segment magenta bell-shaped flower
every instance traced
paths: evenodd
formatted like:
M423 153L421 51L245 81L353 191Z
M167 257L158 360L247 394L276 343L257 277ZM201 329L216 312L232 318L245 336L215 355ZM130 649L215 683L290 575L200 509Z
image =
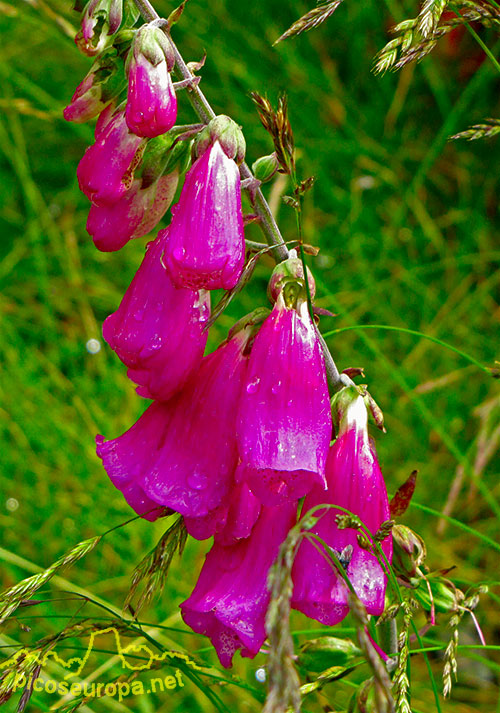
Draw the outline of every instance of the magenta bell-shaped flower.
M96 205L103 205L115 202L131 187L135 169L138 165L145 145L145 140L132 134L128 129L123 111L117 111L97 134L95 143L87 149L77 168L77 177L81 191Z
M315 488L305 499L302 510L302 515L319 504L334 504L346 509L358 516L371 534L375 533L383 522L390 519L387 493L374 448L369 440L367 425L367 409L362 397L356 393L342 415L337 439L330 450L326 469L328 489L326 493L319 488ZM308 616L330 626L342 620L349 611L347 586L328 559L309 542L303 541L296 556L292 574L294 583L292 606ZM386 576L376 557L358 544L358 530L338 528L335 517L344 512L331 508L324 511L318 522L310 531L318 535L334 550L358 596L365 606L369 614L379 615L383 612L386 584ZM390 563L392 556L392 539L390 535L382 544L382 548Z
M101 458L106 459L108 473L113 485L122 492L125 499L135 512L144 516L146 520L155 521L161 513L161 507L147 496L138 481L143 469L148 467L147 458L153 455L152 444L157 443L163 432L164 421L158 411L162 409L160 404L155 404L148 409L134 426L121 437L121 449L137 449L136 458L132 457L126 460L122 460L114 455L113 441L106 442L101 434L96 437L97 453Z
M169 230L170 237L166 251L166 263L175 285L197 289L230 289L236 285L244 266L245 249L240 187L240 175L235 161L224 153L217 139L195 162L187 174L178 204L172 210L172 220Z
M127 67L128 83L128 91L126 113L126 120L129 128L135 135L152 138L167 132L175 123L177 115L177 100L170 73L174 65L175 59L170 41L161 29L151 24L146 24L137 33L132 46L131 57Z
M322 352L316 331L308 312L306 301L299 298L294 309L286 306L283 291L279 296L271 314L265 321L256 337L252 348L245 388L241 398L237 424L238 447L241 460L236 476L237 481L245 481L264 505L276 505L287 500L296 500L309 492L314 484L325 487L324 471L332 430L329 395Z
M237 649L242 649L242 656L253 658L259 651L266 637L265 618L270 596L267 587L268 570L278 554L279 547L296 521L296 503L287 503L279 507L271 508L263 507L250 536L236 544L226 547L216 542L208 554L194 590L189 598L180 605L183 619L194 631L210 637L222 665L227 668L231 665L233 656Z
M188 532L191 536L199 540L207 539L211 536L215 536L215 541L225 546L229 546L249 536L261 510L261 503L251 492L245 483L233 484L225 501L218 507L203 517L195 518L184 517L184 521Z
M134 180L129 190L125 193L115 202L104 205L91 205L86 226L87 232L92 236L95 246L100 250L104 252L116 251L125 245L129 240L142 237L151 231L161 219L169 207L174 197L178 179L178 171L173 173L163 176L146 188L142 188L142 181L138 179Z
M106 341L128 368L128 376L141 387L136 390L141 396L165 401L182 388L193 371L200 365L208 336L205 326L210 313L210 297L208 292L175 288L162 262L162 255L165 248L164 234L148 245L144 259L132 282L127 290L117 311L106 319L103 326L103 335Z
M114 480L119 473L131 471L135 484L141 487L150 499L189 517L202 517L222 504L230 491L237 460L235 421L237 406L247 366L247 358L244 353L250 331L244 329L224 343L213 353L203 358L200 365L183 390L166 403L155 402L131 429L117 439L99 443L98 453L110 478Z

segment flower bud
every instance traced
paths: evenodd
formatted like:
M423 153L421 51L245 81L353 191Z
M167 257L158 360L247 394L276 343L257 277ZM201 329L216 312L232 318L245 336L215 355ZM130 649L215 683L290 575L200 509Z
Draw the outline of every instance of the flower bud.
M279 164L275 151L272 154L258 158L252 165L252 171L256 179L257 179L263 183L269 180L274 176L278 169Z
M152 23L143 26L136 34L127 64L128 88L126 119L129 128L135 135L152 138L167 132L175 123L177 115L177 101L170 73L175 63L175 58L171 42L162 30Z
M100 53L107 43L107 37L116 33L121 25L123 13L123 0L89 0L83 12L81 22L81 28L75 37L75 41L80 51L88 56L94 56Z
M410 583L419 573L419 569L425 560L426 556L426 548L424 540L416 533L408 527L397 523L392 529L394 547L393 556L393 567L396 575L406 582Z
M305 286L303 265L302 261L298 258L295 250L291 250L289 259L277 264L272 273L268 286L267 292L269 300L274 303L282 290L288 283L297 283L301 287ZM315 294L315 282L311 272L308 268L308 276L311 299Z
M88 73L77 87L70 102L63 111L63 115L66 121L72 121L78 123L83 123L99 115L118 93L121 81L118 77L116 62L106 51L94 63Z
M194 150L195 157L200 157L217 140L228 158L233 159L238 163L242 162L245 155L246 145L245 140L240 127L231 119L225 115L219 115L210 121L208 125L200 133L197 138Z
M173 281L179 287L190 287L194 289L232 289L237 283L243 270L245 258L244 232L241 205L240 175L236 163L225 154L216 140L194 163L187 174L178 203L172 209L172 220L169 230L169 240L166 247L165 261Z
M310 671L319 672L334 666L346 666L363 653L352 641L329 636L323 636L317 639L310 640L301 646L298 656L298 664Z
M433 605L437 612L443 613L456 612L464 596L462 592L454 587L453 583L442 580L427 579L426 581L421 580L420 585L414 590L413 594L420 603L424 610L431 611ZM431 594L429 591L430 586Z

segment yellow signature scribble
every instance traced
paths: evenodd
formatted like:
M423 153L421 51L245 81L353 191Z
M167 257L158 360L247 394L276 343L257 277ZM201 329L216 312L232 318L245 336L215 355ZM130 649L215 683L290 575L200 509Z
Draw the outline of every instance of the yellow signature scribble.
M168 659L172 659L184 661L189 666L196 670L203 670L188 655L182 652L167 650L158 655L154 653L147 644L136 644L132 643L122 647L120 635L115 627L107 627L107 628L91 632L87 649L83 657L73 657L66 660L54 651L50 650L44 653L23 648L18 651L8 659L0 663L0 669L13 667L20 659L24 665L40 665L43 669L49 658L66 669L77 663L77 669L66 674L63 678L68 679L74 676L79 676L83 670L93 649L95 640L97 636L108 634L114 634L117 653L123 667L131 671L140 671L149 670L154 664L162 662ZM127 654L132 655L141 655L147 657L146 663L131 664L126 658Z

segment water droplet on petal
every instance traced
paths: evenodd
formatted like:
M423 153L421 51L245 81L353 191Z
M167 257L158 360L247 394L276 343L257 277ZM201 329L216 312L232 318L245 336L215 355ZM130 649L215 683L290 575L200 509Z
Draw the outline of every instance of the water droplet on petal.
M182 261L186 253L186 251L184 247L178 246L173 251L173 256L175 260Z
M138 321L142 321L144 317L144 309L140 309L133 313L134 318Z
M201 490L207 487L208 483L208 477L202 473L194 473L188 475L187 482L190 487L196 490Z
M246 387L247 393L252 394L254 394L258 389L260 383L260 379L259 377L255 377Z
M279 381L272 387L272 392L273 394L277 394L279 391L282 383L283 382Z

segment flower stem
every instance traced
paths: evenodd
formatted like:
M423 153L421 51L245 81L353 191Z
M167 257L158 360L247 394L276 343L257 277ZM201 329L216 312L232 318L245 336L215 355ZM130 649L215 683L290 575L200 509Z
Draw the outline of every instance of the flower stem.
M247 192L254 211L259 219L259 223L268 243L272 248L273 257L277 263L284 261L290 256L284 240L268 204L260 189L248 188ZM200 120L207 123L216 116L214 111L199 86L191 86L186 89L187 95L194 110ZM345 375L340 374L326 344L319 331L317 330L323 351L328 381L333 392L337 391L345 385ZM165 26L163 30L169 37L172 44L176 62L176 72L184 80L190 80L194 76L189 69L175 44L170 36L169 27ZM151 22L161 19L149 0L133 0L145 21ZM246 163L241 163L240 168L240 175L242 180L254 178L250 169Z
M276 263L288 259L288 250L279 229L268 205L260 189L253 189L253 197L248 190L249 197L255 212L259 218L259 222L269 245L274 247L273 253ZM210 104L198 86L187 87L187 93L194 110L202 122L207 123L216 116ZM163 31L167 33L172 42L176 63L175 67L178 74L184 80L191 80L194 76L189 69L169 34L169 28L164 26ZM161 18L148 0L133 0L146 22L151 22ZM246 164L242 163L240 167L240 174L242 179L253 178L252 172Z

